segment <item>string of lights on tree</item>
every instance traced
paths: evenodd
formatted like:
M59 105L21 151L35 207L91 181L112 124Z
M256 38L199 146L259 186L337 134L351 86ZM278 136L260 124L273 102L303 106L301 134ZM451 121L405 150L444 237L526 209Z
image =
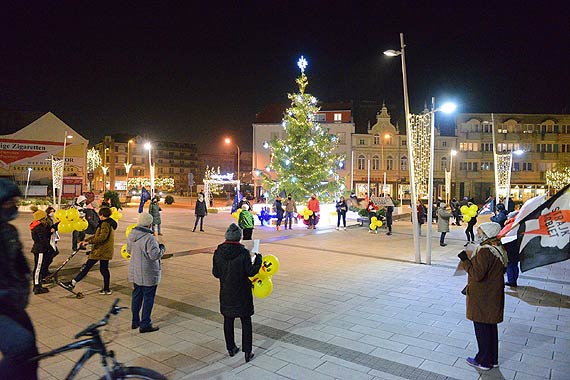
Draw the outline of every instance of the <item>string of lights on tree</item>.
M88 173L92 173L96 170L95 169L102 165L102 161L101 156L99 152L95 147L91 148L87 151L87 171Z
M318 101L315 97L305 92L308 82L305 70L308 64L305 58L301 57L297 64L302 74L295 80L299 88L299 93L288 94L291 105L285 112L282 120L283 136L263 143L263 148L271 150L271 163L263 170L259 168L255 171L256 175L263 178L263 186L273 197L284 191L297 199L302 199L314 193L322 200L330 201L344 190L344 184L337 172L344 167L344 156L334 153L338 145L338 139L316 121L315 115L319 112Z
M551 187L556 191L560 190L565 186L570 183L570 166L563 163L559 163L555 168L547 170L545 174L546 180L546 184Z
M154 178L154 184L156 189L167 191L173 191L175 182L174 179L175 178L168 177L164 178ZM144 185L147 189L151 187L150 178L146 177L132 177L128 179L128 189L136 188L141 189Z
M433 113L426 112L418 115L414 114L410 114L410 135L408 138L412 148L412 157L411 161L412 165L411 170L414 170L414 173L417 197L420 198L427 194L429 177L430 145L431 116Z
M218 165L217 170L212 167L206 166L206 169L204 175L204 179L207 180L213 180L212 176L220 175L220 168ZM209 193L216 194L216 195L220 194L223 190L223 185L218 183L213 182L209 184Z

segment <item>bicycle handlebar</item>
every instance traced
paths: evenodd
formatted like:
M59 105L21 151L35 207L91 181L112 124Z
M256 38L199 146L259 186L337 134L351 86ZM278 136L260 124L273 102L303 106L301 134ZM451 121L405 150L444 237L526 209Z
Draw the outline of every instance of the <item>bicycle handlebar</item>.
M108 324L108 321L111 315L116 315L122 310L127 308L125 307L119 307L118 304L121 299L117 298L112 305L109 311L105 316L105 317L96 323L93 323L83 330L75 335L75 339L79 338L86 335L93 335L93 332L99 328Z

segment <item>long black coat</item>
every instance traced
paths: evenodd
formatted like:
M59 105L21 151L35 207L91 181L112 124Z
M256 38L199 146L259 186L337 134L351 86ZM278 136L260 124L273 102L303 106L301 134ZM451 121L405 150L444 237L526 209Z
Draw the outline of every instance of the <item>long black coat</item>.
M23 312L28 303L30 288L30 271L24 255L22 251L22 245L19 239L17 229L9 223L0 222L0 261L3 263L0 266L0 315L6 315L11 316L18 315Z
M226 241L217 247L213 257L213 275L220 280L220 310L221 314L227 317L251 317L254 313L252 286L251 281L247 278L256 275L261 266L261 255L257 254L254 263L252 264L249 251L243 245L236 241Z

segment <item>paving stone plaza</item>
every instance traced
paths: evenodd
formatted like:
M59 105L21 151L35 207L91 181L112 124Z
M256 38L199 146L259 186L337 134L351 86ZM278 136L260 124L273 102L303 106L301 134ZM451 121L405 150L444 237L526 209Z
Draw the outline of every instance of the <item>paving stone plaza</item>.
M154 369L173 379L246 379L455 380L498 379L515 380L570 380L570 265L568 261L530 271L520 275L518 289L506 288L505 321L499 325L499 367L486 372L479 372L465 363L465 357L476 355L477 347L472 323L465 318L465 298L460 292L466 282L466 276L454 276L458 253L464 247L463 227L453 227L443 249L438 243L439 233L434 233L432 266L415 264L410 222L406 219L395 223L393 235L369 234L365 228L353 224L345 231L338 231L332 226L320 226L314 231L299 225L290 230L277 231L273 228L256 226L253 237L261 240L260 253L277 255L281 264L280 272L273 277L274 291L267 299L254 299L255 311L253 318L255 359L246 364L242 352L231 359L226 352L218 300L219 282L212 275L212 254L233 219L229 213L210 213L205 220L205 232L190 232L194 222L193 210L183 207L163 206L162 229L169 257L163 260L163 274L158 289L152 320L161 330L147 335L130 329L130 311L126 310L113 320L105 333L120 362ZM125 229L137 219L137 207L123 209L123 217L115 234L115 255L111 265L111 296L99 295L102 281L97 266L76 288L86 294L84 299L77 299L57 286L44 295L33 295L28 309L36 328L40 353L71 342L75 333L102 317L117 297L123 306L130 306L131 285L127 280L128 262L118 253L125 242ZM63 379L82 353L77 351L41 361L41 380ZM31 240L28 226L32 214L22 213L15 222L30 259ZM80 379L98 379L101 374L99 361L92 359L80 374ZM87 258L81 253L74 257L61 276L69 280ZM53 265L61 263L71 252L70 234L66 234L59 243L60 253ZM236 326L236 340L240 346L241 332ZM425 247L425 225L421 245Z

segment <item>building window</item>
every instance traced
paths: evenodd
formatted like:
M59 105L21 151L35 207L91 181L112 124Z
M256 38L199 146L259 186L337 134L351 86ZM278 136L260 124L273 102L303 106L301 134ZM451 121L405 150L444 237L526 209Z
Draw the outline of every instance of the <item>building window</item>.
M394 161L392 156L388 156L388 157L386 161L386 170L389 171L393 170L393 161Z
M478 163L476 162L460 162L459 167L460 170L463 171L478 171Z
M379 145L380 143L380 136L377 134L375 134L374 137L374 145Z
M442 146L443 148L447 147L447 141L442 141Z
M401 170L408 170L408 160L406 156L402 156L401 158L400 165Z
M322 113L319 113L314 115L314 120L318 122L325 122L326 120L326 115Z
M477 143L460 143L460 151L479 151L479 144Z
M336 134L337 138L337 139L340 145L345 145L346 143L346 132L339 132Z
M119 146L115 145L114 148L114 150L117 154L119 151Z
M378 156L376 155L375 154L372 158L372 170L379 170L380 168L380 160Z
M359 141L359 145L365 145L365 140L364 139L360 139Z
M483 126L483 132L486 133L490 133L491 131L491 125L487 123L484 123Z
M447 170L448 169L447 164L447 159L446 157L442 157L441 159L440 170L443 171Z
M334 113L334 121L337 122L341 122L342 120L342 114L340 113Z
M363 155L359 155L357 162L357 169L360 170L364 170L366 166L365 161L365 156Z
M116 168L115 171L115 176L126 176L126 170L123 168Z
M520 163L518 162L514 162L513 165L513 171L520 171Z
M407 139L406 141L405 139L401 141L401 145L404 146L408 145L407 144Z
M483 171L493 171L494 169L494 164L495 163L486 161L487 162L481 162L480 170Z
M525 171L532 171L532 163L530 162L524 162L522 166L522 170Z

